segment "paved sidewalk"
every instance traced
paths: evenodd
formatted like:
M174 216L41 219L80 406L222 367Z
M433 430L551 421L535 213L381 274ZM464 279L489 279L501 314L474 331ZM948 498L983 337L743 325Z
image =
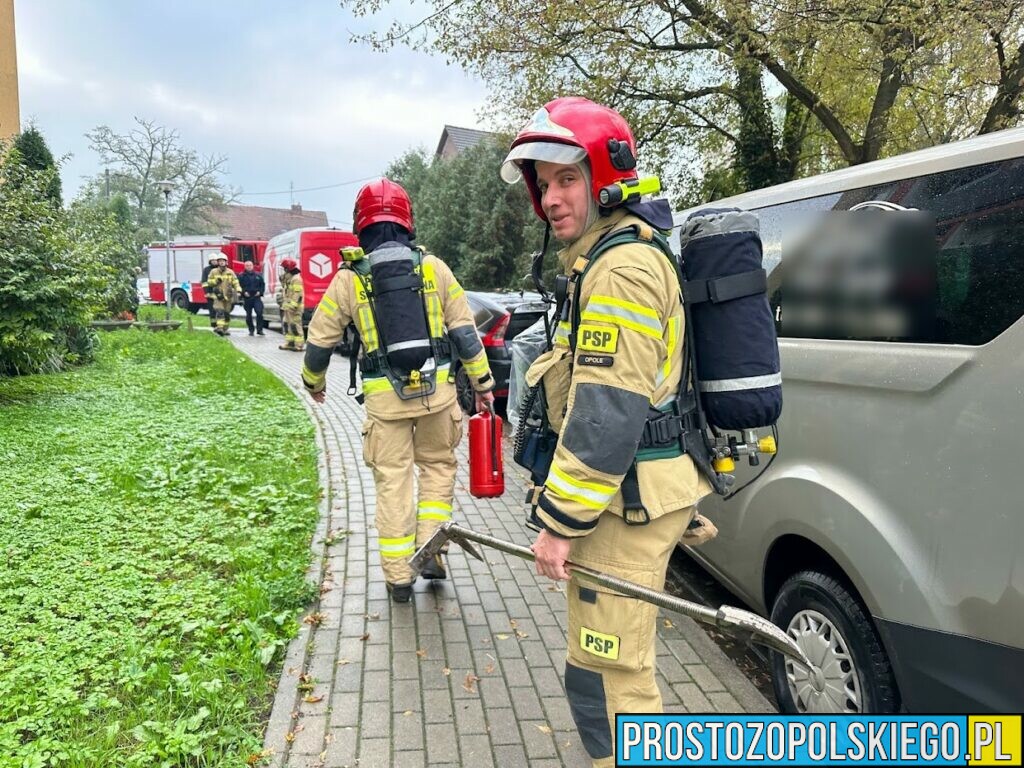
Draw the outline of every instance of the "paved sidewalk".
M529 563L489 549L483 564L452 547L448 580L433 586L420 580L412 605L391 606L378 559L377 537L367 513L374 505L371 471L363 464L360 437L363 409L347 394L348 360L335 356L329 370L327 403L319 407L301 395L319 427L322 483L327 490L312 547L316 559L309 576L321 585L319 605L311 607L298 637L290 645L264 742L273 753L271 765L292 768L358 766L365 768L465 766L475 768L590 766L572 722L563 689L565 602L564 588L535 575ZM769 712L772 706L690 619L662 614L658 629L658 679L668 711L711 712ZM527 545L532 533L523 526L525 485L506 458L506 494L501 499L479 500L469 495L464 439L461 448L454 517L476 529ZM298 391L302 355L278 350L279 334L251 338L234 329L230 341Z

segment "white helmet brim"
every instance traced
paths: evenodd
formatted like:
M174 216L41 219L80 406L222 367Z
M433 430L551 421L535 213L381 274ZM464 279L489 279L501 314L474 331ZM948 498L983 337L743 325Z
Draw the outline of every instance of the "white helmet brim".
M521 163L525 161L538 161L566 165L573 165L579 163L585 159L587 155L583 148L569 144L554 142L531 141L520 144L512 148L502 164L500 172L501 178L507 183L512 184L522 178Z

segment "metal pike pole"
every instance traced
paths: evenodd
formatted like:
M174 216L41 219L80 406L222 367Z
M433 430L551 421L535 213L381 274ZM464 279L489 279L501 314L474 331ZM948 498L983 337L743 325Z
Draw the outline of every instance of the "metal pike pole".
M578 578L612 590L624 596L645 601L659 607L691 618L784 654L810 668L809 660L792 638L768 620L754 613L729 606L713 609L568 561L566 566ZM498 550L532 562L536 558L530 549L489 535L480 533L448 521L441 525L409 562L413 570L417 574L429 560L441 553L443 545L450 541L457 543L469 554L483 562L483 557L474 543Z

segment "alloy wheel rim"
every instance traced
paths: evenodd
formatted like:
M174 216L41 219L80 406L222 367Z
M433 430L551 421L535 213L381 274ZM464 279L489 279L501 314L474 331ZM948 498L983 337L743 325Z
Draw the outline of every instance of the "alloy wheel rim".
M862 712L863 700L859 677L848 644L836 625L820 612L808 609L798 612L790 621L787 632L801 648L811 662L811 668L787 658L785 664L786 678L790 693L800 713L852 714Z

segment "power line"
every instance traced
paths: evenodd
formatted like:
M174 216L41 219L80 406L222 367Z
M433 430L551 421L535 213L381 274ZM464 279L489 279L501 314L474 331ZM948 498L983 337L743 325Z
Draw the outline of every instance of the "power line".
M289 189L276 191L256 192L241 192L236 196L281 195L302 192L318 191L348 186L368 181L379 178L379 174L373 176L332 184L300 189Z

